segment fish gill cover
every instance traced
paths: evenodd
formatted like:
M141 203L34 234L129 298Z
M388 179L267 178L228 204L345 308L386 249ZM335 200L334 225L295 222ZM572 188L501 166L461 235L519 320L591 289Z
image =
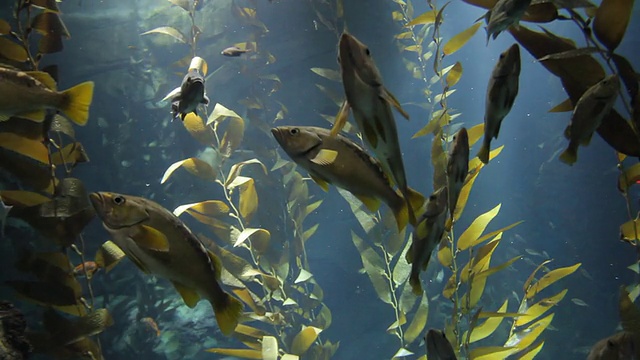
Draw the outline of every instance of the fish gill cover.
M213 325L212 314L182 307L183 301L192 308L201 294L174 281L175 288L116 266L127 255L144 272L158 267L108 241L102 231L85 240L84 229L96 214L82 180L70 176L90 159L73 126L86 124L93 95L93 83L58 92L57 66L41 67L46 55L63 51L63 39L71 37L55 0L19 0L14 3L12 15L0 20L0 58L5 65L0 90L7 101L0 101L0 166L5 172L0 216L19 230L4 237L2 246L16 254L15 269L24 274L5 282L18 298L41 306L27 317L33 324L27 336L35 351L58 357L121 358L160 354L169 359L202 357L203 341L209 353L252 359L340 359L339 341L349 347L348 340L331 338L332 313L324 299L340 295L323 290L306 247L323 223L304 221L325 210L324 199L294 163L281 157L276 150L245 142L248 130L270 138L270 129L289 116L288 103L273 96L286 85L272 69L277 57L268 50L269 23L260 18L265 6L283 6L287 2L227 1L228 7L211 10L214 2L170 0L171 6L159 8L172 20L139 34L182 55L170 68L148 67L148 50L132 45L131 70L142 84L160 79L171 88L181 84L166 73L174 69L181 79L195 62L203 84L234 69L253 85L234 106L212 101L212 108L185 113L182 122L163 120L153 127L181 126L208 151L209 157L175 149L175 134L149 142L147 149L158 149L166 168L170 153L185 155L167 167L163 175L135 171L124 145L131 141L131 121L159 108L169 113L167 103L154 101L165 95L156 83L152 100L135 98L123 106L128 123L119 128L118 146L111 149L120 166L149 184L154 176L161 179L159 191L176 200L193 198L179 187L189 182L179 173L184 170L216 188L215 196L181 203L173 212L179 227L192 220L198 236L189 243L198 248L232 300L246 304L241 318L226 312L217 313L219 324L233 324L230 341L192 320L178 324L179 313ZM556 283L582 268L580 263L551 267L547 255L512 293L497 293L490 285L497 274L524 259L524 253L494 263L490 262L504 235L523 222L501 223L489 232L492 223L500 223L501 199L474 218L463 217L474 185L488 163L504 151L505 145L490 149L490 139L497 138L502 120L507 119L517 98L521 47L560 80L569 98L549 111L577 113L582 102L601 112L598 116L572 116L566 135L574 152L596 132L617 152L618 186L628 207L629 221L620 226L620 237L630 246L637 246L639 219L632 215L631 187L640 180L640 102L637 72L625 57L617 52L634 9L632 0L604 0L599 6L583 0L526 3L526 11L508 12L510 7L525 6L508 1L464 1L487 10L487 40L510 35L517 41L497 61L487 90L485 122L478 124L458 121L468 116L447 105L467 67L454 56L483 26L479 21L454 36L442 36L449 3L426 2L430 10L416 15L411 1L393 0L391 17L400 26L395 38L403 64L420 85L421 102L403 103L387 90L374 60L382 58L347 31L346 13L342 0L308 2L315 14L314 27L335 36L341 61L338 69L314 67L310 70L329 81L315 85L335 103L335 113L320 115L334 125L332 136L342 131L353 140L354 133L406 202L406 212L374 211L367 199L338 188L359 223L349 234L378 299L387 305L393 323L373 330L390 334L396 343L388 354L369 354L370 349L345 349L377 358L426 357L421 340L428 329L441 326L457 357L476 359L533 358L546 355L543 348L556 313L552 312L569 291ZM393 112L409 117L403 107L414 104L429 116L412 138L433 135L430 153L433 191L416 197L404 182L404 165L397 149L399 138ZM207 34L205 19L197 20L204 11L223 11L248 29L246 40L211 51L200 43L221 40L218 33ZM164 271L152 273L159 277L172 279L170 232L131 222L130 240L139 245L164 244L151 250ZM611 339L621 343L640 337L634 301L640 293L637 283L620 292L620 316L625 334ZM583 47L544 28L532 31L522 23L557 23L577 25L586 42ZM341 153L322 148L312 161L326 168L311 179L328 190L330 165L340 165ZM613 107L615 96L587 98L605 78L605 68L621 80L620 106ZM234 58L209 73L206 59L215 54ZM469 159L469 148L485 137L485 155ZM420 280L430 263L442 279L433 283ZM188 327L197 329L198 341L178 335ZM461 157L455 151L462 130L467 143ZM355 87L377 96L365 99L351 96ZM397 226L398 218L406 215L412 227ZM100 117L95 122L107 134L108 121ZM236 157L245 147L254 149L250 156ZM107 329L114 325L129 330L116 334ZM86 177L90 188L105 185ZM107 95L115 86L104 78ZM585 308L586 302L573 297L572 302ZM32 102L33 98L52 98L51 102ZM348 302L351 312L363 305ZM283 211L272 211L276 200ZM49 242L36 241L37 233ZM429 263L433 251L438 260ZM597 343L591 354L601 351ZM560 331L571 331L562 323Z

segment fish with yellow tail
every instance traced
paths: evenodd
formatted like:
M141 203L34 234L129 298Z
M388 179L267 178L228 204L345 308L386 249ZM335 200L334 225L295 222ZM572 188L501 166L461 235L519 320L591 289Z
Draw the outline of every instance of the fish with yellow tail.
M379 208L381 200L389 206L394 213L399 231L404 229L408 221L408 211L406 202L401 194L392 188L391 184L379 161L372 157L360 146L341 135L332 136L328 129L306 126L284 126L271 129L273 135L282 148L292 160L307 171L312 179L327 192L329 184L333 184L350 192L364 203L370 211L375 211ZM421 198L421 195L409 188L412 198Z
M430 329L425 337L425 342L427 350L427 355L429 360L457 360L453 347L447 338L444 332L440 330L436 329Z
M140 197L104 192L90 193L91 201L106 230L111 234L113 242L144 272L170 280L182 297L187 306L194 307L201 298L207 299L212 304L220 330L226 335L230 335L234 330L242 313L243 307L242 303L224 291L219 283L222 267L220 261L212 252L208 251L200 241L183 222L172 213L153 201Z
M353 36L345 32L341 35L339 45L339 61L346 100L336 118L332 134L337 134L347 121L349 111L352 110L357 127L381 164L384 170L398 187L408 203L409 219L411 224L416 225L415 210L420 209L410 205L417 203L419 199L412 199L413 194L409 191L392 107L408 119L408 114L403 110L398 101L383 85L381 76L368 47Z
M481 148L478 154L478 158L486 165L489 161L489 156L491 140L498 137L502 121L510 111L513 105L518 92L519 82L519 77L521 66L520 49L518 44L514 44L501 54L493 70L488 85L485 107L484 128L484 140Z
M445 224L447 217L448 191L446 187L442 187L434 192L428 199L425 211L418 222L413 235L412 243L406 254L406 261L412 265L409 280L414 294L421 295L423 292L420 279L420 272L427 269L432 253L440 241L445 231Z
M469 155L469 142L467 130L463 126L453 138L453 143L448 157L447 170L447 179L449 195L448 196L449 201L448 208L449 206L450 217L453 222L453 215L455 211L460 193L465 182L468 173Z
M560 160L569 165L573 165L577 160L577 153L579 145L588 146L591 140L593 134L603 121L604 117L608 115L614 104L618 94L620 83L618 76L614 74L606 77L588 89L580 98L574 108L570 123L567 127L564 134L569 141L568 147L560 156Z
M89 117L89 110L93 97L94 83L90 81L84 82L64 91L57 91L57 86L55 81L48 73L39 71L24 71L0 66L0 122L15 116L37 122L44 122L47 108L61 111L65 116L78 125L85 125Z

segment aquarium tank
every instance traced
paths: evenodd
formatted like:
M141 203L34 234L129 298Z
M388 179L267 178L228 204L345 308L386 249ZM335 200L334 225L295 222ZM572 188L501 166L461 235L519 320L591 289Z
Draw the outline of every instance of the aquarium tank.
M640 7L629 0L6 0L0 3L0 359L204 360L209 359L321 360L336 359L497 360L501 359L640 360L640 57Z

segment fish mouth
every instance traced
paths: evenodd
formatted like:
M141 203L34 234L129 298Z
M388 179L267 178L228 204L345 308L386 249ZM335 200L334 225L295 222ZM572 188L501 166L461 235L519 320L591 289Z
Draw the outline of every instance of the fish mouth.
M101 218L104 216L104 202L105 204L104 198L100 193L94 192L89 194L89 197L92 204L94 208Z
M354 67L355 59L353 58L353 54L351 50L354 44L353 37L349 33L343 32L340 38L339 45L339 55L341 66L344 68L347 63L349 66Z
M282 129L276 128L272 128L271 131L272 134L277 141L278 141L281 145L283 140Z

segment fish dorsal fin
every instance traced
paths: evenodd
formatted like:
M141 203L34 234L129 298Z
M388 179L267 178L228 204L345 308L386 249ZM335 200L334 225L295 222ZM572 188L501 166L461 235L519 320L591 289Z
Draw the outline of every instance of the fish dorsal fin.
M323 149L318 152L318 153L314 158L310 160L312 162L318 165L326 166L330 165L334 162L338 155L338 152L334 150Z
M347 100L345 100L339 110L338 114L336 115L334 123L330 133L331 136L336 136L343 129L346 124L348 120L348 116L350 111L350 106Z
M315 175L311 174L310 175L310 176L314 182L318 185L326 192L328 192L329 188L329 183L323 179Z
M190 308L194 308L199 301L200 297L198 293L194 290L185 286L178 282L172 281L172 283L181 296L186 305Z
M395 108L402 116L408 120L409 120L409 114L403 109L402 108L399 102L392 93L387 90L386 88L382 87L381 94L382 99L384 100Z
M207 250L207 253L210 259L211 263L211 267L213 268L216 280L220 280L221 276L222 265L220 260L211 250Z
M362 195L355 195L367 208L369 211L374 212L378 210L379 208L381 203L379 199Z
M169 246L169 242L167 238L163 233L156 229L152 227L145 225L141 225L138 232L132 237L136 244L141 247L150 250L158 251L163 252L167 252L170 250Z
M45 72L41 71L27 71L26 74L31 77L37 80L50 90L55 91L57 90L57 86L55 81L51 76L51 75Z

